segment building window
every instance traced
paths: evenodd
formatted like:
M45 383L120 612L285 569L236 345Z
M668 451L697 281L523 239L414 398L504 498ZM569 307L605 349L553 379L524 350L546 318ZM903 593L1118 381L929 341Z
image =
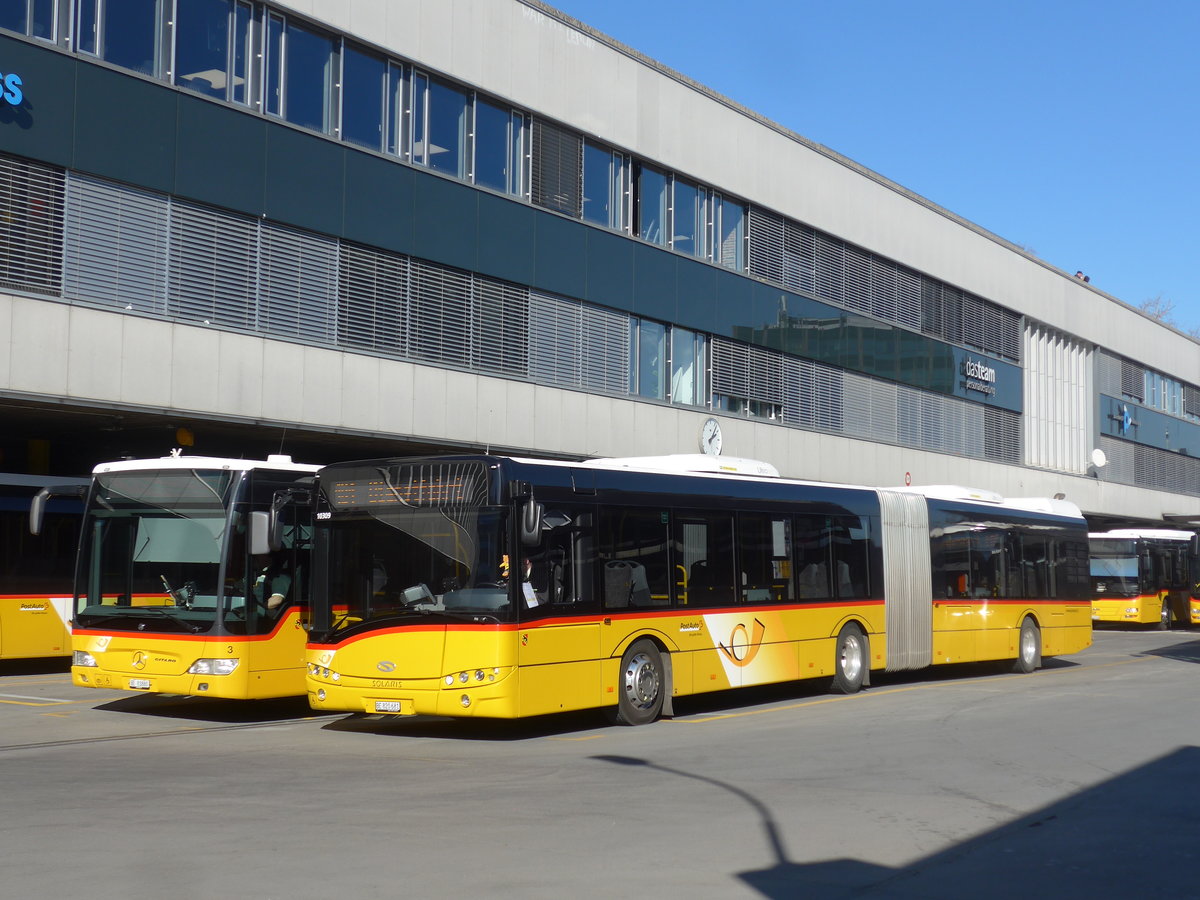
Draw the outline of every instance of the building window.
M670 399L672 403L703 406L707 404L707 393L705 385L705 335L681 328L671 328L671 370Z
M80 0L76 18L77 50L95 55L115 65L151 76L158 75L160 53L160 0Z
M346 43L342 52L341 137L345 141L377 151L383 149L386 123L385 92L388 84L389 65L385 60L363 52Z
M333 39L275 15L269 15L266 39L266 111L296 125L325 133L330 133L333 108L333 78L334 47Z
M701 258L708 258L708 244L707 235L709 192L705 189L677 177L672 180L672 237L671 246L677 251Z
M286 58L284 76L284 116L286 120L299 126L326 133L331 130L333 41L328 37L288 22L285 41Z
M468 97L465 92L420 73L414 73L413 82L412 126L412 162L461 179L465 178L469 109Z
M56 40L57 8L57 0L4 0L0 5L0 28L22 34L26 34L52 42Z
M178 0L175 22L175 84L214 98L246 104L250 99L248 59L253 59L251 26L252 20L250 4L228 0Z
M584 146L583 171L583 220L617 230L625 230L627 221L626 204L626 182L628 167L625 155L587 140Z
M714 261L727 268L740 272L745 271L745 223L746 213L744 204L724 197L716 204L715 227L717 238L717 245L714 252Z
M668 190L669 181L666 173L644 164L638 163L636 170L637 234L645 240L663 246L667 243Z
M630 394L657 399L666 399L667 375L667 328L664 324L642 319L633 319L631 325Z
M474 151L473 182L497 191L518 196L524 196L523 162L527 128L524 115L518 111L477 97L475 104Z

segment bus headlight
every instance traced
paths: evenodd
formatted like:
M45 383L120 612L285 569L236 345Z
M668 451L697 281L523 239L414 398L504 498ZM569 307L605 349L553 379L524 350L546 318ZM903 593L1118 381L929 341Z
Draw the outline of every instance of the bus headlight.
M229 675L239 666L239 660L222 658L202 658L195 661L187 670L189 674L206 675Z
M72 655L72 665L82 667L97 667L98 664L92 654L86 651L74 651Z

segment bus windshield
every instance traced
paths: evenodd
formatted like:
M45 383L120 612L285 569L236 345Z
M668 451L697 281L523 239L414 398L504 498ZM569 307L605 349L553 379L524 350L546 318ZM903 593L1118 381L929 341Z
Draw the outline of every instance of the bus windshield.
M97 475L86 514L80 550L76 602L76 622L83 628L115 623L145 631L194 633L211 631L217 617L220 566L235 475L231 471L163 470L119 472Z
M378 626L388 619L412 619L434 617L487 622L510 621L512 616L507 583L507 561L504 554L506 514L501 508L485 508L452 514L444 509L377 509L341 518L326 533L330 557L339 563L332 569L329 590L316 594L325 598L325 613L332 616L330 634L338 634L365 625Z
M506 514L504 508L488 504L486 470L475 461L339 469L321 482L322 503L329 512L318 513L317 553L328 560L329 583L314 588L314 624L317 631L341 636L350 631L410 620L461 620L493 623L512 620L506 555Z
M1093 590L1097 594L1135 597L1139 591L1139 569L1135 543L1130 540L1112 540L1100 541L1092 540L1090 552L1090 571Z

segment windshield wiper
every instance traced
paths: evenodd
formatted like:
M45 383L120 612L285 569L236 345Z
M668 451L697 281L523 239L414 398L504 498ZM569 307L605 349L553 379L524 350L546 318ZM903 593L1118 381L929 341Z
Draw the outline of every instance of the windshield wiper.
M146 607L139 607L139 612L153 612L178 624L192 633L197 633L201 630L199 625L192 624L171 612L168 612L166 607L156 606L150 606Z

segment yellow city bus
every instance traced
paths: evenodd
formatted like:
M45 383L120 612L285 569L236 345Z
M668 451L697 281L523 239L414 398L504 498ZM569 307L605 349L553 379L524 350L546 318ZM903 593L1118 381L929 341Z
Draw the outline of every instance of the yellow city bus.
M506 718L603 707L615 723L640 724L673 712L673 698L728 688L823 677L839 692L856 692L877 670L911 670L935 664L1009 659L1017 671L1032 672L1044 657L1079 651L1091 644L1086 525L1076 506L1059 500L1014 501L960 487L918 492L790 481L763 463L693 456L564 463L481 455L351 462L324 467L319 474L314 527L313 621L307 650L309 702L318 710Z
M1169 529L1119 529L1090 534L1092 598L1092 614L1094 622L1154 625L1163 630L1169 629L1173 621L1182 624L1200 624L1200 601L1193 597L1197 557L1197 537L1193 532Z
M176 456L162 459L113 462L96 466L84 515L75 579L72 680L78 686L156 693L254 699L303 695L308 551L312 532L306 504L286 501L307 495L316 466L297 464L284 455L261 460Z
M5 473L0 473L0 659L65 657L71 654L69 625L71 598L71 578L80 525L81 499L89 480ZM41 534L31 532L30 516L33 497L49 484L58 485L63 495L43 510Z

